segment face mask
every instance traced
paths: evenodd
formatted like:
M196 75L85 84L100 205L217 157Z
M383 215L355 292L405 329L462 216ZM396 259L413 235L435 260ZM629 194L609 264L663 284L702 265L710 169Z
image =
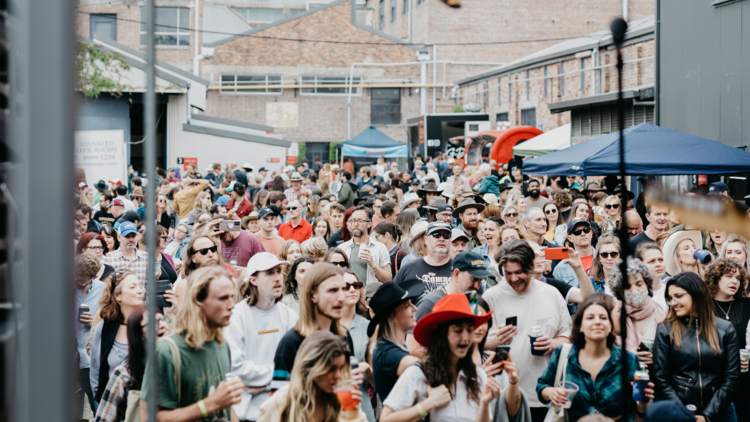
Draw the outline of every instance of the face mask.
M639 308L645 305L648 299L648 290L642 290L635 292L626 292L624 295L624 299L627 304L635 308Z
M538 198L540 195L540 191L538 190L530 190L529 192L529 196L533 198Z
M129 169L129 174L133 174L134 170L133 169Z

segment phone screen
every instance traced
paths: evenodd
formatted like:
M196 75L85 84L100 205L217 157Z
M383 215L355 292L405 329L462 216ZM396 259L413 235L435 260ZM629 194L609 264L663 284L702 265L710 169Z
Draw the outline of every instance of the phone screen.
M507 317L506 320L506 325L510 325L517 326L517 316L513 316L511 317Z
M496 353L494 358L492 362L493 364L507 360L510 352L510 346L508 345L498 345L496 349Z

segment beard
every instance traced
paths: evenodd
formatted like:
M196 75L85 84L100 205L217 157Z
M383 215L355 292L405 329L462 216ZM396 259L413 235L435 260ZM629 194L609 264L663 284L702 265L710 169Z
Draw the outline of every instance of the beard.
M538 190L533 190L529 191L529 196L533 198L538 198L540 195L540 191Z
M355 237L362 237L364 234L365 233L361 230L357 230L359 229L352 231L352 236Z
M478 221L476 220L472 220L474 221L467 221L463 222L463 226L473 231L476 231L478 227Z

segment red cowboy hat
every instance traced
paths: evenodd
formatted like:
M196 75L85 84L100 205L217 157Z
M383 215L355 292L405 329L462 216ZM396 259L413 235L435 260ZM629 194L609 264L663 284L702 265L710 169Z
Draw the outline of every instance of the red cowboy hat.
M492 310L481 316L473 314L468 298L464 294L454 293L446 296L434 305L432 312L420 319L413 331L414 338L420 345L428 347L433 332L442 323L454 320L465 319L473 319L475 323L475 327L483 324L489 320L492 315Z

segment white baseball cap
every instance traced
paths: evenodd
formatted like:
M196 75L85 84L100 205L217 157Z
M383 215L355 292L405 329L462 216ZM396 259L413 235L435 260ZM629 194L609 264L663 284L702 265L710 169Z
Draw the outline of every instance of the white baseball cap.
M294 166L290 165L289 165L284 169L284 173L290 172L294 172L295 170Z
M290 261L280 261L276 255L268 252L258 252L248 262L246 266L247 272L248 275L252 275L260 271L266 271L281 265L289 265Z

